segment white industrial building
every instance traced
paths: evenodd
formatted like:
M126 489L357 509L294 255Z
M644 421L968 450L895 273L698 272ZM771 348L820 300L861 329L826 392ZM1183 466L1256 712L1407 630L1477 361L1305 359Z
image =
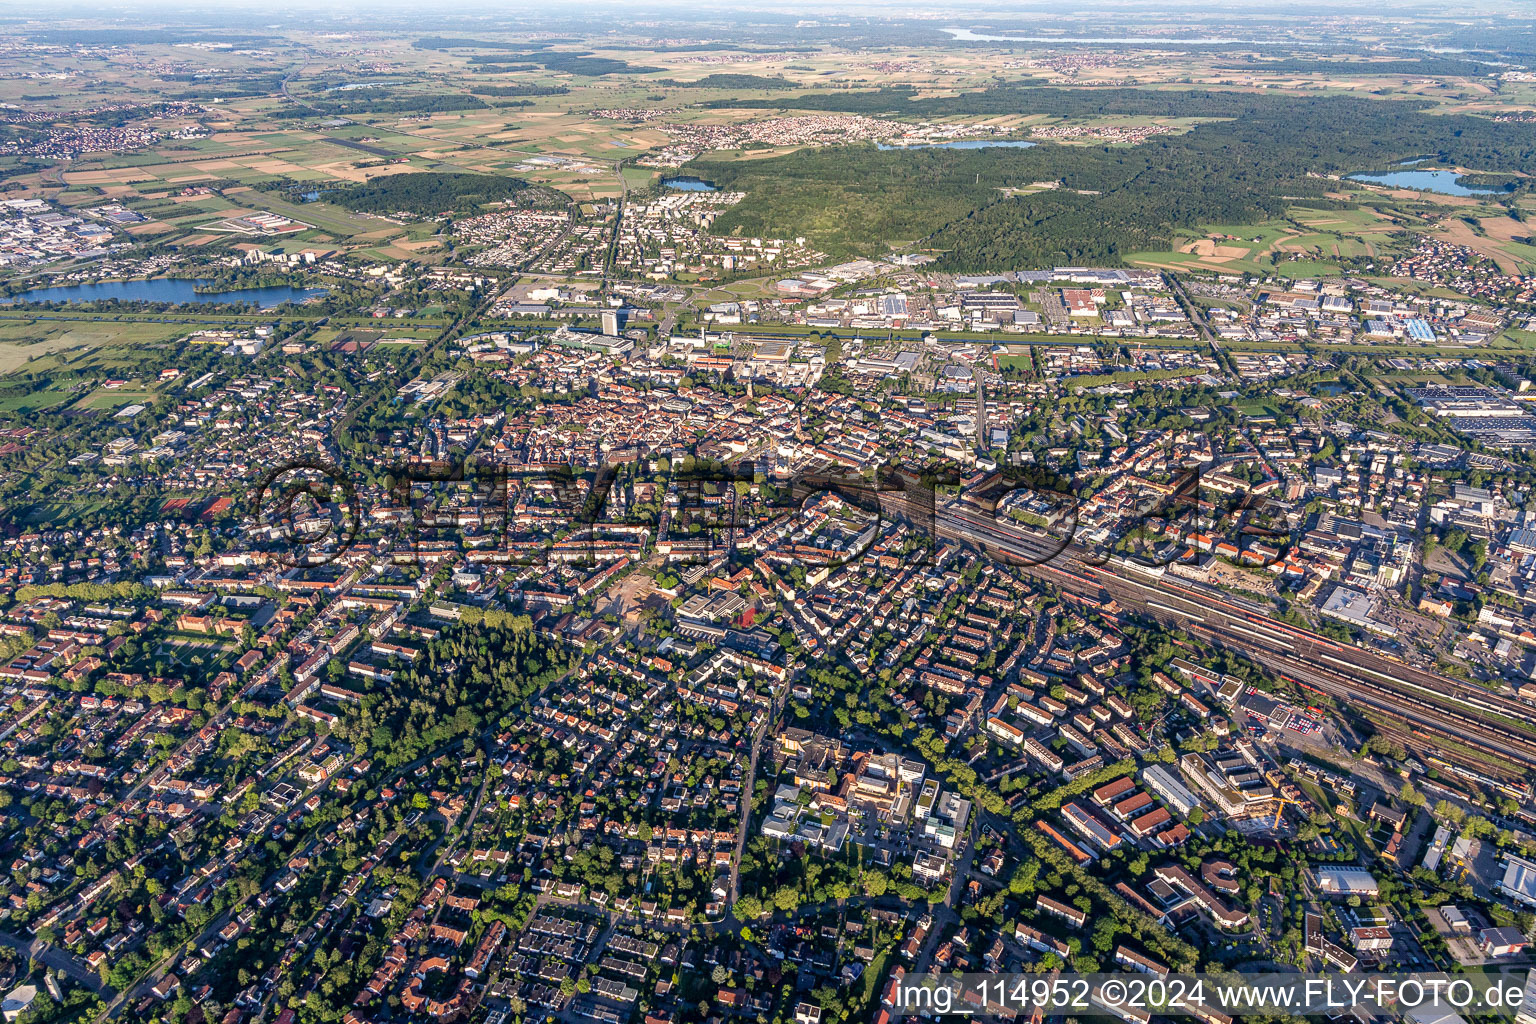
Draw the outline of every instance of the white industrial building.
M1365 896L1376 896L1379 891L1379 883L1366 868L1328 865L1318 867L1316 873L1321 891L1326 894L1344 896L1356 895Z
M1520 857L1510 856L1506 863L1504 875L1498 888L1513 899L1526 905L1536 907L1536 863Z

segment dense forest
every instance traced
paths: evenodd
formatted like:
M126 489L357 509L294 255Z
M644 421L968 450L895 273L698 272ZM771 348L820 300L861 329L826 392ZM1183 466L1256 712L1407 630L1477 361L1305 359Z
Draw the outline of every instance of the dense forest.
M1428 100L1376 100L1337 96L1319 97L1206 90L1160 91L1125 88L1062 89L1007 85L970 93L919 99L910 87L895 87L868 91L794 95L768 99L722 99L702 104L712 108L780 106L787 109L818 110L910 118L979 117L1025 113L1074 118L1115 115L1233 119L1229 125L1201 125L1196 134L1250 146L1263 141L1272 163L1304 160L1312 171L1358 170L1362 159L1377 167L1397 156L1431 156L1484 170L1523 171L1536 159L1536 134L1517 124L1502 124L1482 117L1428 113Z
M351 709L335 731L350 742L367 746L379 760L392 767L408 763L425 752L457 738L468 736L524 705L530 695L569 669L572 652L536 636L527 617L488 611L484 620L471 626L454 626L429 645L423 663L402 668L389 689L370 695L357 707Z
M675 88L724 89L738 90L753 89L790 89L797 88L796 84L780 76L765 76L736 73L715 73L694 81L666 79L651 84Z
M330 116L340 116L366 114L428 113L488 108L488 103L474 96L462 93L392 93L375 90L360 90L352 92L305 98L295 101L296 105L273 113L274 118L309 118L319 114Z
M1433 76L1488 77L1500 69L1492 65L1464 59L1428 55L1411 59L1379 60L1352 54L1329 59L1300 57L1272 59L1249 57L1219 64L1218 68L1244 72L1258 72L1276 74L1319 74L1337 77L1381 76Z
M278 46L285 41L279 37L251 34L244 32L231 32L228 27L217 28L212 25L181 30L153 28L139 29L115 25L109 28L53 28L26 33L27 37L34 42L52 45L81 46L173 45L212 41L234 43L243 47Z
M634 65L619 59L592 56L590 53L577 51L542 51L538 52L517 52L486 56L476 56L468 58L472 65L489 65L518 62L535 64L553 72L595 77L602 77L615 74L644 74L657 72L664 69L657 67Z
M925 117L1029 112L1073 116L1112 114L1232 118L1198 125L1186 134L1154 138L1134 147L1042 145L1031 148L880 150L868 145L797 152L765 161L695 160L684 170L749 197L717 222L717 231L785 237L802 235L832 254L879 251L888 243L923 241L932 248L950 250L943 263L952 270L1081 261L1115 262L1128 252L1164 247L1176 229L1215 223L1255 223L1298 203L1331 205L1329 176L1386 168L1416 156L1489 171L1515 171L1536 164L1536 132L1475 117L1428 114L1420 102L1294 97L1200 91L1172 93L1117 89L1069 90L1004 87L961 96L918 99L901 89L795 98L792 107ZM1014 197L1005 192L1039 182L1060 182L1061 188Z
M428 217L449 213L472 214L487 204L511 201L550 207L563 206L568 201L564 194L545 186L533 185L521 179L496 175L422 172L386 176L365 184L338 191L327 196L327 201L361 212L383 214L402 212Z
M523 84L506 86L477 84L470 87L472 92L479 95L498 97L524 97L562 95L569 94L569 87L564 85L547 85Z
M542 44L525 41L514 41L481 39L462 37L428 37L414 40L412 47L419 50L483 49L494 50L512 50L523 51L549 44L547 42Z

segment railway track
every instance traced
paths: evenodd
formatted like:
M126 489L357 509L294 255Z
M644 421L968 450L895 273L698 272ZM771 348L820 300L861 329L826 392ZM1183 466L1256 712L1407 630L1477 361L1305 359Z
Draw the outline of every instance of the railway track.
M1298 679L1291 674L1295 669L1284 660L1264 651L1250 651L1249 656L1303 687L1389 714L1419 729L1419 741L1413 746L1421 746L1427 732L1438 735L1479 751L1491 757L1505 771L1511 763L1536 763L1536 740L1492 732L1482 723L1468 716L1448 711L1419 698L1403 695L1384 686L1348 678L1325 667L1313 664L1308 667L1307 679Z
M1420 729L1419 749L1437 749L1425 743L1434 734L1496 758L1506 774L1511 763L1524 772L1536 770L1536 735L1532 735L1529 709L1513 708L1480 690L1468 693L1451 680L1425 679L1422 672L1396 674L1394 670L1408 668L1286 624L1255 623L1246 612L1241 622L1230 621L1230 614L1211 607L1191 609L1187 599L1168 599L1146 601L1145 610L1157 618L1174 619L1215 644L1233 648L1275 672L1347 702L1395 716ZM1461 752L1445 747L1440 753L1453 759Z
M1513 764L1523 773L1536 773L1536 709L1473 684L1445 677L1270 617L1265 607L1129 566L1091 564L1082 552L1056 539L1023 533L969 510L952 506L938 510L933 524L936 534L980 547L1029 576L1085 598L1101 602L1106 595L1119 606L1197 632L1212 643L1238 651L1275 672L1337 698L1401 719L1415 729L1419 747L1448 760L1462 759L1484 771L1490 764L1458 748L1434 749L1435 735L1496 761L1505 776Z
M1522 799L1526 796L1522 791L1499 781L1493 776L1507 774L1510 770L1508 759L1481 751L1464 754L1459 763L1449 761L1445 756L1446 751L1441 747L1425 747L1426 743L1440 742L1434 737L1427 737L1422 733L1394 718L1379 720L1372 718L1370 724L1376 734L1398 743L1407 752L1422 753L1424 761L1433 766L1447 769L1451 774L1472 779L1481 788L1491 788L1502 794Z

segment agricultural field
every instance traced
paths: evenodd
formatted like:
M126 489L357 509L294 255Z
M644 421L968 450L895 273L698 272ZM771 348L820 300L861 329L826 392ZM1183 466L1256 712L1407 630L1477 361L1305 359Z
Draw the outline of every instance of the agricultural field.
M197 75L165 77L194 51L150 40L134 47L135 63L109 62L89 50L14 51L18 73L68 75L52 86L0 81L0 101L55 113L126 98L182 101L155 121L158 142L79 154L64 164L0 159L9 190L83 212L118 203L144 220L120 226L119 237L205 264L242 262L254 251L288 265L312 256L332 260L318 283L334 288L337 266L458 267L477 250L454 238L449 219L472 211L360 208L344 196L405 175L470 175L515 179L580 204L640 201L664 192L660 179L694 171L746 196L711 224L714 235L799 239L831 259L923 253L954 271L1084 262L1225 275L1373 276L1423 233L1487 256L1505 274L1536 269L1523 215L1536 213L1526 190L1508 203L1362 185L1343 176L1433 149L1416 138L1457 117L1478 123L1536 100L1531 82L1494 80L1485 67L1458 57L1126 46L1096 48L953 39L930 26L898 43L753 44L718 49L621 44L584 32L534 42L510 32L380 33L359 62L356 41L343 37L265 38L259 46L199 49ZM726 275L694 266L668 273L704 304L773 297L773 273ZM882 130L1034 144L1032 148L947 149L923 145L885 152ZM1259 122L1295 174L1270 167L1239 173ZM1528 174L1482 142L1479 158L1448 162L1470 173ZM1390 122L1362 110L1394 101L1427 113L1395 139ZM295 231L242 233L229 223L266 214L289 219ZM452 307L418 294L404 316L447 315ZM1202 166L1219 172L1199 196L1177 194ZM796 137L797 126L815 123L822 133ZM1311 153L1338 144L1317 167ZM37 343L71 348L55 334ZM1384 146L1355 144L1375 132ZM0 369L21 357L9 346Z
M1403 247L1402 232L1411 229L1412 219L1393 209L1364 205L1346 209L1290 208L1285 217L1251 225L1207 225L1178 239L1177 247L1168 251L1132 253L1127 260L1136 265L1186 272L1210 271L1240 274L1264 275L1279 272L1297 276L1358 272L1364 264L1377 260L1389 260L1394 252Z
M1393 922L1394 961L1453 971L1418 908L1455 902L1485 940L1536 932L1536 920L1493 889L1413 866L1439 823L1508 856L1536 857L1536 718L1529 707L1536 543L1536 19L1518 11L1180 5L738 8L559 4L413 9L208 9L32 10L23 1L0 22L0 669L11 692L0 799L14 870L1 884L0 976L17 1024L422 1024L429 1021L869 1021L912 1007L907 986L965 974L1320 970L1317 944L1369 947L1352 925ZM1057 527L1071 530L1059 573L1020 561ZM861 480L908 491L896 504L854 500ZM1361 898L1329 902L1330 875Z
M187 326L155 323L16 321L0 318L0 376L25 368L39 372L66 365L107 367L133 363L135 351L185 336L190 330Z
M1489 257L1506 274L1536 273L1536 245L1532 245L1532 225L1514 220L1503 213L1491 216L1477 215L1447 218L1435 224L1430 231L1431 235L1455 244L1465 246Z
M560 190L577 202L617 199L654 183L663 172L634 163L673 144L676 131L752 131L767 118L815 116L830 95L903 90L914 111L975 91L1010 87L1139 89L1152 97L1200 87L1230 94L1269 93L1315 98L1373 95L1423 99L1448 112L1483 113L1496 99L1468 62L1449 59L1416 67L1413 61L1139 49L1098 52L989 45L853 51L833 47L745 48L703 60L691 50L619 48L601 39L563 41L507 60L506 42L472 35L432 41L393 36L372 43L367 67L354 64L346 41L305 39L303 60L230 50L204 54L225 95L205 116L171 115L164 128L201 128L185 137L117 153L85 153L65 167L15 177L28 191L77 207L117 200L148 219L123 230L129 237L213 255L240 241L218 227L227 218L268 211L313 226L280 238L249 239L290 252L317 246L373 260L438 264L452 255L432 232L339 208L332 192L405 172L511 175ZM1167 269L1265 273L1296 260L1339 268L1384 255L1396 230L1416 228L1410 208L1425 207L1424 225L1488 255L1509 272L1536 258L1515 221L1490 213L1480 229L1457 224L1454 198L1341 186L1352 200L1377 195L1380 204L1341 210L1291 209L1286 220L1180 232L1167 249L1128 248L1129 263ZM931 220L875 209L847 183L828 181L804 194L802 216L785 219L769 196L755 195L729 224L753 233L812 235L834 253L912 247L983 201L979 196L935 196ZM1013 109L954 113L934 107L919 120L1071 150L1134 150L1222 127L1224 115L1088 110L1066 113L1022 99ZM148 68L186 56L173 45L150 46L139 69L115 69L107 80L79 80L44 103L60 111L77 101L169 92ZM768 164L806 149L801 143L753 143L704 153L713 163ZM21 56L18 69L93 67L91 56ZM0 83L0 102L37 95L19 82ZM1029 196L1030 180L999 185L1005 196ZM1536 92L1517 82L1511 97Z

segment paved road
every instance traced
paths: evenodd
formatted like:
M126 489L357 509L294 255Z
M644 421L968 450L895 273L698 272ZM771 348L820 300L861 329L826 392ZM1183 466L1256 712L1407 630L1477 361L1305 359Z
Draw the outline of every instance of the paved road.
M450 842L447 830L436 845L423 853L420 861L424 862L433 850L442 850L434 859L430 868L425 873L425 878L430 879L439 873L443 862L456 846L457 842ZM464 819L459 833L462 838L472 836L472 826L482 806L490 777L489 772L483 772L482 779L473 804L468 814Z
M49 945L35 939L28 939L5 932L0 932L0 942L29 958L37 960L48 968L60 971L77 983L99 995L110 997L116 993L103 983L99 975L71 953L63 948Z
M1175 296L1181 300L1196 327L1207 340L1215 344L1215 335L1201 309L1190 297L1178 280L1170 275L1168 279L1171 283Z
M981 809L974 806L965 841L966 848L954 864L951 882L947 888L944 902L931 909L933 923L922 948L914 963L914 971L919 974L927 971L942 933L960 920L955 907L970 876L974 856ZM1012 823L1008 821L1007 826L1012 828Z
M666 313L658 326L658 336L670 336L680 314L686 309L692 309L698 295L690 290L685 300Z
M782 695L774 704L768 717L753 738L748 769L744 779L736 848L731 866L726 915L722 923L734 921L734 904L738 898L739 874L739 865L741 861L752 815L752 802L755 789L756 771L763 741L782 711L783 701ZM783 692L788 693L788 682Z
M18 728L40 712L49 704L48 698L39 701L30 709L9 726L0 732L0 742L8 737Z

